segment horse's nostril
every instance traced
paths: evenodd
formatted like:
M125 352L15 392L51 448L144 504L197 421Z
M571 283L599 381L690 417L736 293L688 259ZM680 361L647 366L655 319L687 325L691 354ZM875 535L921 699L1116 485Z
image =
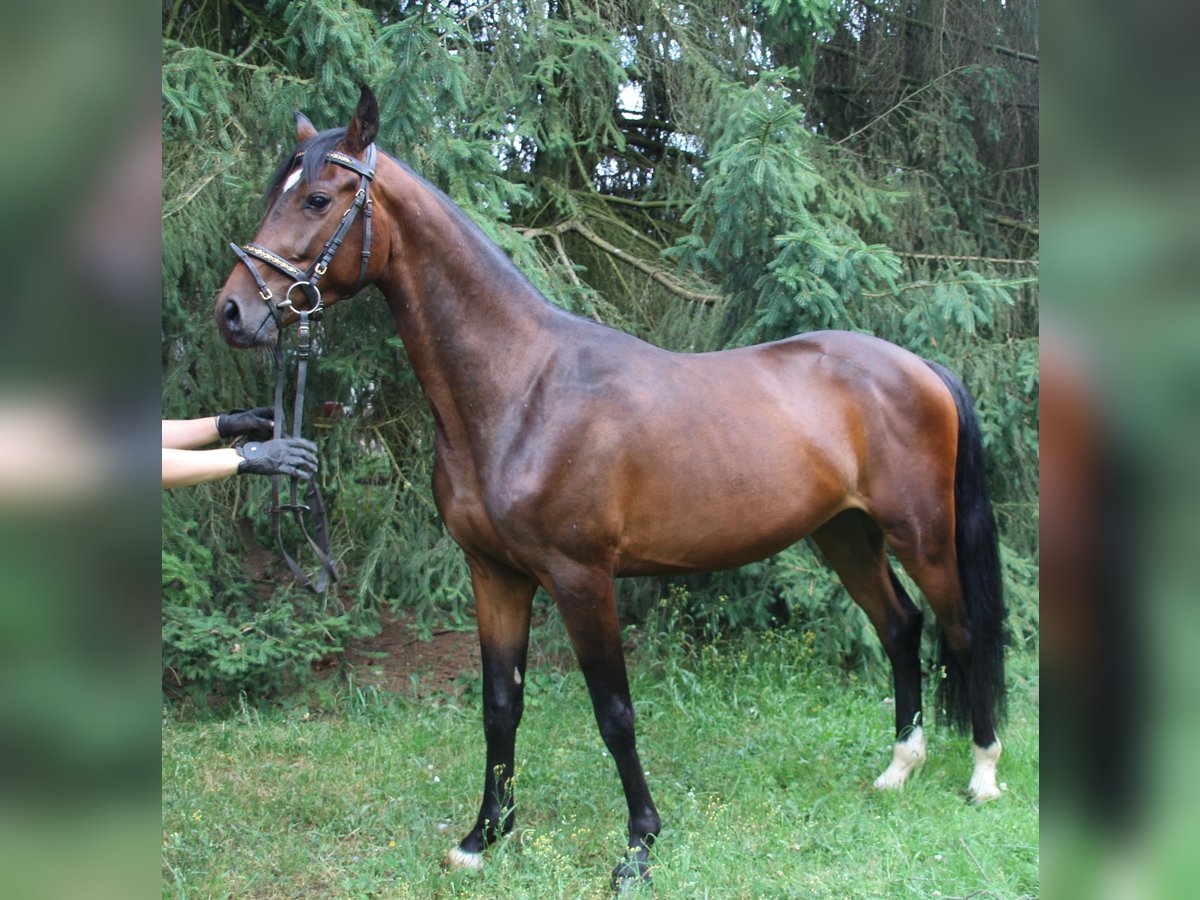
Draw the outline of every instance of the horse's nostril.
M240 319L240 310L236 302L229 298L224 305L223 313L226 321L229 325L236 325Z

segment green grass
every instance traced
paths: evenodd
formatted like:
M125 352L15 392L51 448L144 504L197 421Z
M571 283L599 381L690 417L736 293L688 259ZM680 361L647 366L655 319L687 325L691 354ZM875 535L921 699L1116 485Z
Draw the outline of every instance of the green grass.
M608 874L623 849L625 809L614 767L599 738L580 674L542 671L527 707L517 746L517 828L487 853L484 873L442 873L439 860L475 819L482 782L483 742L477 699L428 701L342 686L305 698L305 705L240 709L220 718L165 713L163 724L163 893L173 897L607 897ZM693 655L643 647L630 662L642 759L664 823L655 856L654 887L646 897L1025 897L1039 894L1037 661L1015 659L1000 778L1008 787L1002 800L976 808L966 802L965 787L973 767L969 739L950 735L935 723L926 732L930 760L901 793L876 793L870 784L890 759L891 708L885 672L863 681L829 669L809 669L803 638L768 634L738 645L706 648Z

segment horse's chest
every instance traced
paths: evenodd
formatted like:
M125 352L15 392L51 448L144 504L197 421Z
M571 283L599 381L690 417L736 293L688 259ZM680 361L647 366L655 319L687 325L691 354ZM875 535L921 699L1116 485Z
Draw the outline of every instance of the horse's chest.
M470 526L478 517L482 496L477 475L467 456L440 447L436 449L433 482L434 494L439 512L453 534Z
M483 550L494 556L501 555L505 542L486 497L480 476L468 455L440 450L435 456L434 481L434 492L439 512L452 536L465 549Z
M469 553L478 552L504 562L516 569L526 571L537 568L549 545L556 542L541 528L547 516L546 501L553 491L548 492L543 484L538 490L527 490L523 479L503 473L503 467L493 467L490 478L469 462L449 452L437 456L434 483L439 510L451 535Z

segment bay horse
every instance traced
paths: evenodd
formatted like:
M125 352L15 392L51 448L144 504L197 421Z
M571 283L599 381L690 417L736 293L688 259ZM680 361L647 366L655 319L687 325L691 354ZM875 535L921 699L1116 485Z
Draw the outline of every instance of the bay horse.
M557 604L587 684L602 739L614 759L628 806L628 844L613 885L649 877L649 852L661 826L636 750L634 720L614 593L615 577L722 569L756 561L810 535L875 628L893 667L896 735L892 759L874 786L898 790L925 760L919 651L923 617L889 566L889 548L923 593L941 628L941 705L950 724L973 732L974 770L967 790L976 802L997 798L997 714L1002 709L1004 612L995 522L986 489L981 437L970 398L959 379L942 367L873 336L830 331L721 352L686 354L667 351L551 305L448 197L374 145L379 116L375 95L365 87L348 127L319 132L297 112L296 148L282 160L265 194L269 212L216 298L214 315L223 338L236 348L267 345L303 311L298 302L331 304L369 283L381 288L433 416L435 432L434 496L446 528L467 556L475 599L482 661L486 761L482 804L474 825L447 857L448 865L480 869L484 847L512 829L514 742L522 713L532 597L542 586ZM336 252L343 237L362 252Z

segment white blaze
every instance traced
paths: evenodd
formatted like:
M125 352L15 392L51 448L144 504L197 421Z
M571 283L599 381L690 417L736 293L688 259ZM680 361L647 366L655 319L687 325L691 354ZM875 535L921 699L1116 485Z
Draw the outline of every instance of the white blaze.
M293 188L299 181L301 177L302 171L299 167L296 170L292 172L284 183L283 192L285 194Z

